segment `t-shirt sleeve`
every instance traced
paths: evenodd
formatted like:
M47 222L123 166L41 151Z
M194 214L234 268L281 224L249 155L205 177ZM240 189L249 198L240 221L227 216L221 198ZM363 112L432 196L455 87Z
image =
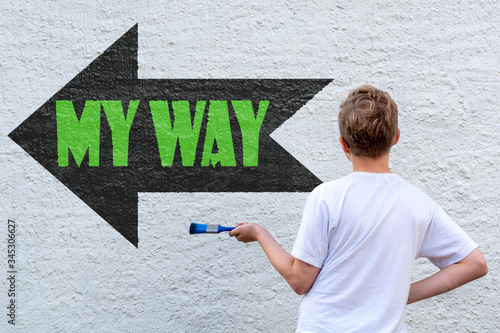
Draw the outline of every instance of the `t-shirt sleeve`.
M447 266L455 263L463 259L475 249L477 245L443 210L443 209L434 203L434 211L431 222L426 232L417 257L426 257L435 265L441 269Z
M298 259L321 269L328 254L328 232L329 214L325 203L314 192L309 195L303 211L301 224L299 230L292 252L292 255Z

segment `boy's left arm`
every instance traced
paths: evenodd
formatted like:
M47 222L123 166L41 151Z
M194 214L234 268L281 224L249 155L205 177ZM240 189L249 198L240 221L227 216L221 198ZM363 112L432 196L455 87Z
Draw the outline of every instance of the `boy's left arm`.
M229 235L244 243L258 241L271 263L297 294L302 295L308 292L312 286L321 269L304 262L294 257L281 247L272 236L267 229L257 224L245 222L237 225L236 229L232 230Z
M480 251L476 247L470 254L460 261L446 267L434 274L420 281L415 282L411 284L408 300L408 304L409 304L438 295L452 290L487 274L488 270L486 262Z

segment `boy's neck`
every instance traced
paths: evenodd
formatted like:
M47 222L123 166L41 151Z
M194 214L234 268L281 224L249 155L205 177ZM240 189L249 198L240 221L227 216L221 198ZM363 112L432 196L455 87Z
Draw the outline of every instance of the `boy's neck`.
M383 156L378 158L373 158L361 156L357 156L350 154L350 160L352 163L354 173L355 172L359 172L382 173L391 173L391 170L389 168L389 154Z

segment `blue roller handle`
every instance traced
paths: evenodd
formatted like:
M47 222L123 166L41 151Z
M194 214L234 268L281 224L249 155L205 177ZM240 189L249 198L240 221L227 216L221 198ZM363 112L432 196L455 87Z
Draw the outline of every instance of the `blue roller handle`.
M212 233L219 233L225 231L230 231L232 230L236 228L234 227L225 227L218 225L211 225L205 224L191 223L189 231L190 234Z

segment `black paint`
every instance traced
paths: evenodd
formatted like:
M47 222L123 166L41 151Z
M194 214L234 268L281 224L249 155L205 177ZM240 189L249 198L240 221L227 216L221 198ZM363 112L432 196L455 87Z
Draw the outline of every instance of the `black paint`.
M311 190L322 182L268 136L332 80L326 79L206 79L137 79L138 25L132 28L13 131L8 136L21 147L134 245L138 247L138 192L305 192ZM172 167L161 167L155 132L148 104L148 100L252 100L255 110L260 100L270 100L270 104L260 132L259 165L255 167L243 167L241 159L241 134L233 112L230 117L237 167L200 167L206 118L203 122L195 165L191 167L182 167L178 147ZM113 167L111 133L103 111L101 109L101 130L100 167L88 167L88 151L81 166L77 166L70 153L70 166L59 168L57 154L56 100L73 100L76 114L81 113L86 100L122 100L126 111L129 100L141 100L130 133L129 158L128 167Z

